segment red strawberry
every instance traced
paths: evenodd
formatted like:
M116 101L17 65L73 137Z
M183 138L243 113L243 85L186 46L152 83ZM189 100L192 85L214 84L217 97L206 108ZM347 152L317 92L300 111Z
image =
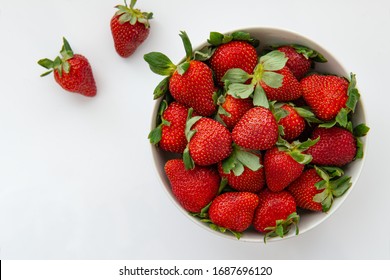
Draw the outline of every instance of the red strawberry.
M233 188L238 191L257 193L264 187L265 181L264 168L261 166L256 170L251 170L249 167L245 166L243 171L241 174L237 175L232 171L226 174L223 169L223 165L221 161L218 165L218 169L219 173L222 178L226 178L229 185ZM259 164L261 165L261 155L252 154L259 158Z
M187 131L186 132L188 142L188 151L190 156L195 164L202 166L212 165L228 157L232 151L232 140L230 132L220 123L212 119L204 117L194 117L188 120L187 125L191 130ZM183 156L186 162L187 167L191 168L193 164L187 162L187 148Z
M259 204L255 212L253 221L253 225L256 230L266 234L264 238L265 242L269 236L270 237L278 236L282 237L289 232L291 224L294 224L296 228L296 234L298 234L298 229L297 225L299 221L299 217L296 212L296 203L291 194L286 191L277 192L277 193L269 191L268 189L264 189L259 194Z
M225 74L227 70L234 68L239 68L250 74L252 74L255 67L256 67L258 60L257 53L255 47L249 43L244 41L231 41L217 47L214 53L210 59L210 65L216 76L216 79L221 86L223 86L222 78Z
M188 112L188 108L175 101L167 105L166 101L163 101L161 105L166 108L160 108L162 112L161 123L154 129L153 129L149 135L150 142L154 144L158 143L160 148L163 150L176 153L183 153L185 148L187 144L187 140L185 134L185 127L187 119Z
M192 108L202 116L211 116L216 110L216 104L214 104L213 96L215 89L212 71L204 62L193 60L193 54L191 42L185 32L181 32L180 36L181 36L186 52L186 60L182 63L178 65L173 64L169 58L163 54L158 52L152 52L144 55L144 59L148 62L151 70L157 74L167 76L156 88L154 94L155 99L160 97L166 93L168 89L176 101L182 104Z
M272 191L277 192L282 190L286 187L293 181L300 176L304 169L304 165L296 161L290 154L285 151L279 151L278 147L274 147L266 151L264 158L264 165L267 187Z
M346 107L346 103L348 99L348 90L349 82L344 78L332 75L326 75L314 74L300 80L303 92L303 97L314 113L318 118L324 121L328 121L334 119L341 109Z
M63 46L60 52L63 58L57 56L54 61L46 58L38 61L38 64L50 70L40 76L44 76L54 71L54 77L57 83L64 89L68 91L81 94L90 97L92 97L96 95L97 90L91 67L87 59L82 55L78 54L74 54L67 40L63 37Z
M258 195L248 192L228 192L217 196L212 202L208 212L210 220L216 225L236 232L242 232L248 228L251 224L253 219L254 212L258 204L259 200Z
M307 58L302 54L297 52L295 48L291 46L282 46L277 48L277 49L285 54L288 59L286 63L286 65L291 71L298 80L302 79L310 69L311 65L311 60Z
M268 85L262 80L260 83L266 94L269 100L286 101L291 101L300 98L302 95L302 88L298 80L293 74L287 66L281 69L274 72L283 75L282 85L279 87L272 87Z
M223 98L224 102L220 105L223 109L221 114L220 110L219 111L219 115L222 120L226 125L226 127L230 130L232 130L237 123L241 118L249 109L253 108L253 102L251 98L242 99L236 98L228 94Z
M116 51L121 57L128 57L132 55L135 51L147 38L149 34L150 30L149 19L151 19L153 14L149 13L142 12L138 9L134 9L134 6L137 0L132 0L130 6L127 6L126 0L124 5L117 5L116 7L118 10L112 18L110 24L112 34Z
M186 170L183 161L180 159L171 159L165 165L165 171L172 188L172 192L184 209L190 212L198 213L207 205L208 205L217 194L220 182L220 177L215 168L207 167L201 167L197 166L191 170Z
M351 186L350 177L348 176L343 176L344 172L342 169L335 167L321 167L314 166L314 167L303 172L299 178L289 185L288 190L293 196L295 199L298 207L314 211L321 211L326 212L331 208L334 198L342 196Z
M346 129L338 127L325 128L321 127L317 127L312 134L312 139L320 137L319 141L305 152L313 157L312 162L313 164L324 165L337 166L341 166L345 165L353 160L356 154L357 148L356 139L352 133Z
M323 180L317 173L314 167L303 172L301 176L300 176L293 182L289 185L287 189L292 195L294 197L298 207L309 210L314 211L322 211L322 207L321 203L314 201L313 198L318 194L324 191L316 188L315 184Z
M278 137L278 126L275 118L270 110L263 107L256 107L247 111L234 128L232 132L233 141L238 145L244 148L258 150L265 150L270 148L274 146L277 141Z
M294 107L288 104L284 104L281 108L287 111L288 115L284 117L279 120L278 124L283 126L284 134L283 138L288 141L291 141L297 138L305 129L306 123L304 118L300 116L296 110L295 111Z
M169 89L172 96L179 102L189 107L191 107L201 115L204 116L210 116L215 112L216 108L213 99L214 87L212 71L206 64L200 61L193 60L189 62L189 67L183 75L177 71L174 72L169 82Z

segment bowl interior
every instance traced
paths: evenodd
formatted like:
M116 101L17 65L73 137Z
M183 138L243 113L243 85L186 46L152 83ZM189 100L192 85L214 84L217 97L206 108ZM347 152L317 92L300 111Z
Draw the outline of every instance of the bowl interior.
M318 51L327 58L328 63L317 63L315 70L321 73L330 73L349 78L350 74L330 52L310 39L291 31L281 29L264 27L255 27L251 28L244 28L239 30L248 32L255 38L260 40L259 53L264 47L275 44L300 44ZM342 197L335 199L332 207L328 213L308 212L301 213L301 219L299 225L299 233L300 235L318 225L334 213L345 200L353 189L357 181L363 166L364 158L351 162L345 169L345 174L351 176L352 186ZM226 233L221 233L210 229L208 225L199 221L198 219L188 214L179 204L171 192L170 184L164 172L164 166L167 160L181 156L165 152L152 145L151 144L153 158L158 175L166 192L173 202L181 212L198 225L209 231L222 237L237 240L233 235ZM241 236L240 241L257 242L263 242L263 235L252 229L250 229ZM362 99L359 100L353 119L354 125L365 123L365 116L364 109L362 105ZM279 238L271 238L268 242L283 240L295 236L295 231L293 228L283 239ZM154 108L151 128L155 127L159 102L157 101ZM204 42L193 50L201 49L208 43ZM366 145L366 136L362 140L364 144L364 153ZM235 31L225 32L229 34Z

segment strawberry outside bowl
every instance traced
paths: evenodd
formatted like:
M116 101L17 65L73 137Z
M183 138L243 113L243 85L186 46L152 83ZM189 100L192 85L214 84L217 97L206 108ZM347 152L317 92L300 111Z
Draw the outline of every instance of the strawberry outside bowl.
M265 47L273 45L279 45L296 44L308 47L320 53L327 59L327 63L316 63L315 70L320 73L328 73L348 78L350 77L350 70L343 66L333 54L320 45L308 38L292 31L269 27L249 27L223 33L226 34L231 34L236 31L241 31L248 32L254 38L260 40L260 45L256 48L259 55ZM232 234L227 231L223 233L210 228L209 224L200 221L200 219L191 215L182 207L174 196L172 192L170 183L165 173L164 168L165 163L170 159L175 158L180 158L180 155L166 152L158 148L158 146L151 144L151 149L152 157L158 177L161 182L164 189L173 203L178 207L176 208L185 215L197 225L212 233L225 238L247 242L264 242L264 234L255 230L252 226L242 233L242 235L239 240ZM351 186L344 195L335 199L332 206L328 212L299 211L300 218L299 225L299 236L316 227L330 217L341 206L355 186L363 167L365 156L363 158L355 160L344 167L345 175L351 176ZM352 120L354 125L366 123L366 117L361 96L355 110ZM151 120L151 129L155 129L161 98L155 103ZM268 239L267 242L279 241L297 236L293 226L288 233L282 238L277 237ZM363 144L362 150L365 155L367 143L367 137L360 137ZM207 41L193 48L194 51L199 50L208 45ZM364 92L359 94L364 96Z

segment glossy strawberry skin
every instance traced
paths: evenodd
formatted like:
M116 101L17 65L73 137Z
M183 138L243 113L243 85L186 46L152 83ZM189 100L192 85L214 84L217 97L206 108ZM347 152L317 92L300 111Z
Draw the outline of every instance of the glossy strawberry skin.
M162 125L162 135L161 139L159 143L159 147L164 150L175 153L183 153L184 150L187 144L187 140L185 136L185 129L188 112L188 107L174 101L175 102L170 103L167 109L163 112L162 118L170 123L170 125ZM193 116L197 115L194 112Z
M189 152L194 162L198 165L205 166L215 164L224 159L228 157L232 152L232 140L230 132L223 125L218 122L214 120L209 118L204 117L199 120L192 126L192 130L196 131L194 135L191 139L189 143Z
M216 106L213 101L214 85L212 71L205 63L198 61L192 60L186 72L182 75L177 71L174 72L170 79L169 88L171 94L175 100L182 104L192 108L202 116L210 116L215 112Z
M288 141L291 141L297 139L305 129L306 125L305 119L299 115L292 105L284 104L281 108L287 111L288 115L285 117L280 119L278 123L283 126L284 131L284 135L283 138Z
M148 37L150 32L150 28L145 26L146 25L137 21L134 25L129 22L120 23L119 19L120 15L114 15L111 20L110 25L116 51L120 56L125 58L131 56L136 50Z
M86 96L91 97L95 96L97 91L96 84L93 76L92 69L88 61L84 56L76 53L73 57L67 60L70 66L69 74L62 70L61 76L58 71L54 69L54 77L57 83L64 89L68 91L81 94Z
M304 169L304 165L299 163L292 158L288 153L284 151L280 151L276 146L266 151L264 158L264 166L266 179L266 183L268 187L271 191L278 192L284 189L292 182L300 176Z
M190 212L199 213L206 205L210 203L217 194L220 182L220 177L216 169L211 167L205 167L195 166L195 168L191 170L186 170L183 161L180 159L174 159L167 161L164 169L170 182L173 194L184 209Z
M266 228L275 226L277 220L285 220L292 213L296 212L296 203L292 195L286 191L274 192L267 189L263 189L259 194L259 203L254 216L253 221L253 225L256 230L263 233L267 232Z
M315 195L322 192L324 190L318 190L315 185L317 183L323 180L317 173L314 168L309 168L311 169L306 170L293 182L288 186L287 190L291 193L295 200L298 207L309 210L314 211L322 211L322 207L321 203L313 201Z
M314 164L321 165L338 166L340 167L345 165L353 160L356 154L357 148L356 144L356 140L352 133L343 128L337 127L326 128L318 127L313 131L311 138L312 139L320 138L318 142L307 150L306 153L313 156L311 163Z
M217 196L212 202L208 212L210 220L215 224L222 227L238 232L242 232L248 228L251 224L253 219L254 212L258 204L259 200L258 195L248 192L228 192Z
M246 42L242 41L231 41L231 42L218 46L213 55L210 59L210 65L216 76L216 79L220 86L223 86L223 82L221 80L227 70L234 68L240 68L249 74L252 74L254 69L256 66L258 61L256 49L250 44Z
M302 79L300 83L302 87L303 97L306 102L316 116L323 121L329 121L335 118L341 109L346 107L346 103L348 98L348 90L349 82L345 79L341 77L330 75L324 75L314 74Z
M288 67L285 67L280 70L274 72L283 75L283 80L282 85L278 88L273 88L269 86L263 82L260 83L264 90L269 100L284 101L292 101L297 99L302 96L302 88L298 80L293 74Z
M297 52L293 47L289 46L283 46L278 48L278 50L284 53L288 59L287 63L286 61L286 66L290 69L294 76L299 80L303 78L308 72L310 69L311 65L311 61L308 59L303 55Z
M278 126L275 118L270 110L262 107L256 107L247 111L234 128L232 132L233 141L238 145L244 148L258 150L265 150L270 148L274 146L277 141L278 137Z
M218 171L221 177L228 179L228 185L234 189L238 191L257 193L265 186L265 176L264 169L262 166L259 170L254 171L245 166L244 167L244 171L241 175L237 176L231 171L229 174L225 174L222 168L222 164L221 161L218 165ZM260 165L262 162L261 155L259 155L260 161Z
M253 100L250 98L242 99L236 98L228 94L225 98L225 102L221 105L226 112L230 114L230 116L225 115L221 114L220 115L221 118L226 125L226 127L230 130L232 130L237 123L246 112L250 109L254 107L253 104Z

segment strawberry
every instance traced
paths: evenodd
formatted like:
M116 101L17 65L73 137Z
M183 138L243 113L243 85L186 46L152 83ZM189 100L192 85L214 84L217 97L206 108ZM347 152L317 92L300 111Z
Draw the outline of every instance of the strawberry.
M58 55L53 61L47 58L39 60L38 64L49 70L40 76L45 76L54 71L54 77L56 82L64 89L68 91L81 94L85 96L92 97L96 95L97 90L91 67L86 57L79 54L74 54L67 40L63 37L63 46L60 52L62 57L61 59Z
M267 84L266 82L262 81L260 83L266 94L269 100L284 101L291 101L300 98L302 95L302 89L300 84L296 77L293 74L288 67L284 67L281 69L274 72L283 76L281 86L277 87L273 87Z
M357 149L356 139L352 133L346 129L334 126L330 128L319 127L315 128L312 134L312 138L320 138L318 142L307 150L306 153L312 156L312 163L319 165L343 166L352 161L356 155Z
M314 196L323 191L318 189L314 185L323 179L319 176L314 168L312 168L305 171L293 182L289 185L287 189L292 195L294 197L298 207L309 210L314 211L322 211L322 204L313 200Z
M311 146L318 142L318 139L313 140L309 139L303 143L296 141L291 144L287 142L278 142L278 145L266 151L264 158L264 167L267 187L272 191L277 192L282 190L288 186L292 182L300 176L303 171L305 164L309 164L312 159L310 155L301 153L305 151Z
M232 130L237 123L241 118L249 109L253 108L253 102L251 98L242 99L236 98L228 94L224 97L219 99L220 101L222 98L222 103L218 112L219 116L229 130Z
M299 80L303 78L310 69L311 65L311 61L302 54L298 53L294 47L290 46L281 46L276 49L284 53L288 59L286 65L291 71L295 77Z
M242 155L243 151L240 151L235 148L234 153L236 158L236 162L234 162L232 167L229 166L231 160L230 158L223 162L218 163L218 171L221 177L227 179L227 183L234 189L238 191L257 193L263 188L265 184L265 180L264 169L261 164L261 154L255 154L251 153ZM248 164L248 160L254 161L255 159L254 165ZM240 163L242 164L242 170L237 169ZM254 157L252 160L250 157ZM238 161L241 159L242 161Z
M265 150L270 148L274 146L278 139L278 126L275 118L270 110L263 107L254 107L246 112L233 129L232 134L233 141L238 145L244 148L258 150Z
M281 108L287 111L288 115L282 118L277 123L283 127L283 131L284 133L283 138L288 141L291 141L297 138L305 129L306 124L305 119L301 116L299 114L295 109L294 107L288 104L285 104L281 106Z
M211 204L208 212L211 222L218 226L237 232L242 232L248 228L251 224L253 219L254 213L259 201L258 195L248 192L228 192L219 195L213 200Z
M189 118L186 125L186 131L185 131L188 143L183 155L187 168L193 168L194 164L204 166L215 164L229 156L232 151L232 140L231 135L227 128L215 120L206 117L194 116L196 117ZM188 116L191 116L191 109Z
M185 32L181 32L180 36L181 36L186 52L186 60L178 65L173 64L169 58L163 54L158 52L153 52L149 53L144 56L145 61L149 63L150 68L154 73L165 76L168 76L161 81L154 91L154 98L156 99L164 95L169 90L174 99L178 102L188 107L192 108L202 116L211 116L216 110L216 104L214 104L213 96L215 88L212 71L204 62L193 60L194 57L190 40Z
M212 70L203 62L193 60L189 62L189 66L186 72L182 74L177 71L174 72L169 83L169 89L172 96L179 102L193 108L200 114L204 116L210 116L215 112L216 108L213 99L214 88Z
M303 98L316 116L323 121L329 121L335 118L340 111L347 106L349 82L345 78L332 75L326 75L314 74L304 78L300 82L303 92Z
M296 228L296 234L298 234L298 227L299 217L296 212L296 203L292 195L286 191L272 192L267 189L263 189L259 194L259 203L254 215L253 222L253 226L258 231L267 234L263 237L265 242L270 237L278 236L282 237L287 234L292 224L294 224Z
M211 57L209 62L211 67L215 74L216 79L220 86L223 86L222 78L225 74L227 70L234 68L239 68L250 74L252 74L257 64L258 60L257 53L255 47L249 43L244 41L231 41L217 47L214 53Z
M292 194L296 201L298 207L314 211L320 211L327 212L331 208L334 198L342 196L351 186L350 177L348 176L343 176L344 172L342 169L335 167L319 167L315 166L303 172L299 178L289 185L287 190Z
M133 8L137 0L132 0L129 7L125 1L125 5L117 5L116 7L118 10L112 18L110 22L111 31L116 51L120 56L125 58L131 56L142 43L146 40L149 35L150 31L150 27L149 20L152 19L153 14L151 13L142 12L138 9Z
M195 166L192 170L188 170L185 168L183 160L179 159L174 159L167 161L164 168L171 185L173 194L185 210L195 213L199 213L202 209L211 202L218 192L220 181L220 177L216 169L211 167L203 167Z
M185 129L188 112L188 108L180 103L174 101L168 105L165 99L161 104L160 112L161 118L161 123L154 129L153 129L149 135L150 142L153 144L158 144L161 149L167 151L175 153L183 153L185 148L187 144L187 140L185 134Z

